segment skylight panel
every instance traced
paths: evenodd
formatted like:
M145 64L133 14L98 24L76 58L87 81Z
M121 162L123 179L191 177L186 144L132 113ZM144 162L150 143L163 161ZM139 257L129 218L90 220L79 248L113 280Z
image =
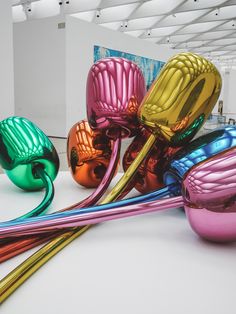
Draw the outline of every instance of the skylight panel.
M230 31L216 31L215 33L215 31L203 33L196 37L194 40L196 39L197 40L211 40L223 38L228 35L232 33L232 31L228 30Z
M135 37L139 37L143 32L143 30L137 30L133 31L125 31L124 33L131 36Z
M208 31L213 28L216 27L222 23L221 21L216 21L214 22L209 22L201 23L197 23L186 26L177 33L180 34L184 34L195 33L199 33Z
M180 6L177 10L178 12L192 10L198 9L202 9L216 7L228 1L224 0L200 0L198 1L187 1Z
M196 51L201 52L206 52L210 51L215 50L220 47L212 46L201 46L203 47L199 47L195 49Z
M186 47L186 43L187 45L187 47L190 48L200 47L208 43L205 41L195 41L191 42L190 40L190 42L178 44L177 46L178 48L182 48Z
M180 26L171 26L171 27L155 28L151 30L151 36L154 37L166 36L170 35L178 30L179 30Z
M119 22L111 22L113 23L108 23L100 24L98 25L114 30L121 30L121 23Z
M223 48L227 48L227 50L234 50L232 51L236 50L236 44L232 45L229 45L221 47Z
M236 38L226 38L218 40L217 40L213 42L212 43L212 44L217 45L224 45L222 46L226 45L230 45L236 43Z
M130 4L126 5L113 7L102 9L101 8L99 18L96 19L96 22L100 24L100 23L104 23L118 21L124 20L128 19L130 15L138 5L137 3L133 3L135 4Z
M13 22L21 22L26 20L26 16L21 5L17 5L19 6L14 6L12 9Z
M16 5L20 3L20 0L11 0L11 4L12 6Z
M104 8L114 6L124 5L128 3L134 3L139 1L137 0L102 0L104 1L100 1L99 6L101 9ZM86 1L90 2L88 0Z
M144 18L129 20L127 22L127 30L135 30L146 29L150 28L162 18L161 16L157 17L152 17Z
M132 17L133 18L137 18L150 16L167 14L172 10L174 10L179 4L183 3L183 0L154 0L150 1L147 1L142 4L134 13Z
M81 12L73 14L71 15L73 16L80 19L90 22L92 22L93 18L94 18L95 14L96 11L84 11L86 12Z
M234 19L229 21L225 21L225 23L219 26L218 26L216 30L218 31L219 30L229 30L236 31L236 18Z
M187 41L194 36L196 35L194 34L190 34L186 35L172 35L167 38L165 38L166 41L167 39L171 42L174 43L185 42Z
M99 6L101 2L101 0L95 0L91 1L85 0L74 1L72 0L69 5L65 6L65 8L67 11L68 12L74 13L88 11L92 10L96 10ZM57 4L59 2L56 0Z
M209 9L205 10L200 10L185 12L177 13L169 15L163 20L161 21L159 25L161 26L165 26L180 25L187 24L195 20L208 12L209 12Z
M221 7L217 8L208 14L203 17L198 20L202 22L221 20L224 20L234 18L236 17L236 5L232 6Z
M228 53L228 51L222 50L223 51L219 51L215 50L217 51L212 51L210 54L213 56L217 56L222 55Z
M158 38L160 41L160 38L152 37L146 37L145 40L156 43L158 42Z
M32 10L31 13L31 18L41 18L58 15L60 13L60 9L57 0L39 0L41 1L32 2L31 5Z

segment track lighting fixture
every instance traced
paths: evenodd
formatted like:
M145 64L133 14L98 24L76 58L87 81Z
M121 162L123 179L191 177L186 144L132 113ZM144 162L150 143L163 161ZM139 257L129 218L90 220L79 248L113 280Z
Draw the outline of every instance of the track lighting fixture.
M220 9L218 7L215 12L215 16L218 16L220 13Z
M122 21L120 25L120 28L125 28L123 27L127 28L128 26L128 21Z
M32 11L31 6L31 4L29 3L26 8L29 13Z
M58 4L61 6L64 4L68 4L66 5L70 4L70 0L58 0Z
M23 10L24 10L26 14L28 14L32 12L31 2L29 0L28 2L22 3Z
M98 19L101 15L101 10L99 9L98 8L96 12L96 16Z

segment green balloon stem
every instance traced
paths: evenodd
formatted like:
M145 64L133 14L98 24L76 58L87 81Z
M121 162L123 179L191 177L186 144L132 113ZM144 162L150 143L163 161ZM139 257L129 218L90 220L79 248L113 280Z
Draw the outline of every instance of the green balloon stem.
M50 177L40 164L39 164L35 166L33 170L35 177L39 178L42 180L45 187L45 195L41 203L35 208L29 212L17 218L10 221L16 221L21 220L32 217L38 216L44 214L47 209L51 203L53 199L54 195L54 188L53 183Z

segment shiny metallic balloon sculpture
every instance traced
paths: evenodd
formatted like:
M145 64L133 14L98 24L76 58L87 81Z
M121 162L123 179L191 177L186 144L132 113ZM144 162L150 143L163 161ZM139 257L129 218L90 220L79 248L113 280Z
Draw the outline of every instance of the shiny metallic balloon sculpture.
M70 171L74 180L79 184L88 188L94 188L98 186L101 182L105 174L108 167L111 155L112 146L111 141L106 135L101 132L97 132L92 130L86 120L82 120L81 122L77 123L73 126L69 132L68 136L67 145L67 158Z
M151 134L137 157L117 184L104 200L105 203L113 201L125 188L134 175L140 165L149 151L153 146L158 137L169 142L172 146L179 146L191 140L206 120L211 112L219 96L221 89L221 76L213 64L204 58L192 53L180 53L168 61L157 78L154 82L145 96L139 109L139 117L144 126L151 130Z
M139 154L115 187L101 203L104 204L111 202L119 197L135 174L135 173L149 151L153 146L158 137L168 142L173 146L179 146L191 140L207 118L215 104L219 95L221 87L221 79L219 73L212 63L197 55L190 53L182 53L172 58L164 67L160 75L153 84L142 102L138 112L140 120L152 133ZM106 93L103 77L107 76L107 66L103 66L99 68L94 67L93 74L90 73L91 81L95 82L92 88L88 90L88 118L92 127L106 128L112 121L112 126L107 134L112 138L117 138L117 136L126 136L132 133L132 128L127 134L127 125L132 125L131 120L128 119L129 123L122 123L116 115L111 114L111 108L103 101L97 101L98 96L109 101L118 95L114 90L114 85L111 79L109 86L111 93ZM35 266L35 260L43 259L44 262L55 254L83 232L87 230L88 226L81 228L77 228L70 232L47 247L38 252L37 256L33 256L27 261L22 264L15 272L11 273L11 278L17 278L17 273L19 277L19 270L27 269L27 278L38 268L40 263ZM5 295L8 295L14 291L20 283L17 279L9 288L9 278L6 278L1 282ZM116 108L118 111L123 107L122 102L118 102ZM102 86L100 95L96 91L96 86ZM117 131L117 122L122 124L123 128ZM135 107L135 99L129 108ZM103 71L103 75L99 75L99 71ZM96 102L89 102L92 98ZM125 95L130 94L126 91Z
M184 144L194 136L204 123L211 112L219 96L221 89L221 77L215 66L208 60L196 54L190 53L180 53L169 60L156 80L146 95L139 110L140 119L146 127L148 127L154 134L158 134L162 137L170 142L174 146Z
M182 185L183 196L179 196L171 198L166 198L162 200L136 204L112 209L86 213L79 215L75 221L70 221L67 226L82 226L88 224L94 224L110 220L148 213L183 206L185 207L186 214L192 228L201 237L214 241L236 241L236 146L218 154L199 163L188 171L184 177ZM27 278L35 271L35 265L34 260L38 261L38 268L50 258L50 256L38 256L37 251L30 259L31 263L21 264L18 268L3 279L0 283L0 302L2 302ZM52 252L56 253L55 248L51 246ZM60 245L58 249L62 248ZM21 280L23 274L24 278Z
M75 220L71 219L66 222L64 227L82 226L88 224L94 224L105 221L120 218L157 211L170 208L184 206L190 223L195 232L204 238L214 241L236 241L236 147L232 147L201 162L192 167L184 176L182 184L182 196L178 196L161 200L148 202L125 206L108 210L95 211L78 215Z
M134 177L135 187L139 192L144 193L148 193L155 190L159 189L164 186L163 175L165 171L169 161L174 154L181 148L179 147L171 147L167 145L165 141L161 140L156 140L155 144L144 161L140 166ZM140 132L134 139L127 149L123 157L123 167L124 171L126 171L139 153L145 143L150 135L150 132L144 128Z
M146 91L144 78L142 72L136 64L124 58L106 58L100 60L93 65L88 75L87 84L87 110L88 122L92 129L105 131L107 136L111 138L124 137L131 137L135 135L139 126L137 112L142 101Z
M93 224L117 218L121 218L129 216L161 210L175 207L184 206L187 213L187 217L194 231L200 236L209 240L220 242L236 241L236 146L220 153L197 164L188 171L184 177L182 185L182 190L183 196L174 197L148 203L135 205L129 209L127 207L115 209L110 211L103 211L96 213L84 214L80 215L80 220L76 222L76 225Z
M73 214L76 215L82 213L87 213L100 210L108 210L113 208L145 202L158 199L165 196L176 195L174 196L180 195L181 190L180 189L182 180L185 174L190 168L200 162L225 150L236 146L236 128L233 126L227 126L227 127L213 131L196 139L183 148L172 157L165 169L164 173L164 183L167 185L161 189L145 195L134 198L108 204L93 208L86 208L82 210L73 211L73 213L57 214L48 215L37 220L38 222L42 224L48 220L57 218L62 220L56 222L58 227L62 227L65 223L65 220ZM0 260L4 261L7 255L3 255L7 253L11 255L11 251L7 246L4 251L0 249ZM51 238L47 238L43 241L43 235L40 235L40 237L36 238L41 243ZM30 241L25 239L23 243L27 246L26 247L30 245ZM12 255L19 247L15 246ZM33 228L40 227L37 225L33 225ZM14 235L14 229L12 231Z
M35 125L26 118L18 117L10 117L0 122L0 164L11 181L18 187L28 191L39 190L46 187L46 193L44 198L40 205L28 213L22 216L17 218L17 220L35 216L43 214L50 204L53 198L54 190L52 181L56 178L59 167L59 159L56 151L53 145L46 135ZM2 223L0 225L9 225L15 220Z
M184 178L191 168L212 157L223 152L228 149L236 147L236 127L228 126L227 127L217 130L211 132L196 139L174 154L168 165L164 173L164 182L166 186L151 193L125 200L111 203L103 205L85 208L63 213L56 213L33 219L28 219L17 223L10 228L0 228L0 234L6 237L14 237L20 235L25 235L34 233L45 232L52 230L57 230L60 228L66 228L72 224L73 222L75 226L77 220L81 214L88 214L92 212L97 212L106 210L109 211L119 207L130 206L139 203L143 203L160 199L165 196L177 196L181 195L181 185Z
M136 64L124 58L106 58L100 60L94 64L88 74L86 95L88 123L93 131L107 136L111 141L112 151L116 142L120 143L122 138L132 137L132 136L136 135L139 124L137 112L146 91L144 78L142 72Z
M137 65L128 60L121 58L108 58L100 60L92 66L88 74L87 87L87 97L88 117L93 129L92 131L87 123L82 122L72 127L68 136L68 160L72 173L73 178L78 182L87 187L97 187L97 189L86 199L63 210L72 210L75 206L79 208L95 204L105 192L117 169L121 142L121 138L135 135L136 129L139 124L137 117L137 111L146 91L145 86L144 78L141 71ZM7 256L12 256L24 250L18 241L12 248L0 248L0 260L6 260L5 250L12 253ZM31 242L28 238L26 249L32 247L43 241L39 238L34 238ZM45 236L45 240L49 239Z
M68 135L67 150L68 163L70 167L72 175L75 181L87 187L98 187L104 176L111 157L111 144L108 138L101 133L92 131L87 121L83 120L72 127ZM57 233L50 233L47 235L25 238L21 239L19 238L15 241L9 241L9 239L6 244L0 244L0 262L2 262L33 247L48 241L49 240L58 235L58 231ZM75 207L89 206L98 200L103 193L103 190L99 189L84 200L63 210L71 210Z
M190 53L182 53L172 58L164 67L160 75L153 84L144 99L139 109L140 120L151 129L152 133L141 151L135 160L115 187L104 200L103 204L114 201L123 192L147 154L154 144L158 136L167 141L173 145L178 145L192 138L209 115L219 95L221 87L221 78L219 73L212 63L197 55ZM136 101L139 97L133 97L133 90L140 94L140 87L133 79L139 77L138 73L131 67L127 61L107 58L93 66L88 76L87 87L87 103L88 119L92 127L102 129L107 128L106 134L119 141L119 136L130 136L133 130L136 126L136 119L133 113L137 111ZM125 80L131 84L132 90L127 89L127 84L122 85L122 94L120 91L121 85L115 83L122 72ZM139 79L136 81L140 82L143 80ZM110 84L105 84L108 80ZM125 103L122 98L126 99ZM127 131L128 126L131 128Z
M200 236L211 241L221 242L236 241L236 148L232 148L221 153L215 158L211 158L207 163L202 162L198 166L194 166L191 170L188 176L186 176L183 182L183 197L185 201L185 210L192 229Z
M184 176L192 167L205 160L230 148L236 147L236 128L232 126L227 126L223 128L217 129L194 140L189 145L185 147L181 150L177 152L174 158L170 162L167 170L164 175L164 181L166 185L174 185L178 187L182 181ZM172 188L171 195L177 195L181 192L178 188L173 190Z
M8 226L17 221L36 216L41 215L45 212L53 200L54 194L53 180L55 179L59 168L59 159L56 151L53 145L46 135L35 125L26 118L19 117L13 116L15 117L10 117L0 122L0 163L4 170L12 182L20 188L29 191L45 188L45 196L41 203L35 208L29 212L12 220L0 223L0 226ZM0 244L0 262L3 254L4 258L16 252L17 248L15 243L7 239ZM25 238L21 244L26 250L27 244L27 240Z

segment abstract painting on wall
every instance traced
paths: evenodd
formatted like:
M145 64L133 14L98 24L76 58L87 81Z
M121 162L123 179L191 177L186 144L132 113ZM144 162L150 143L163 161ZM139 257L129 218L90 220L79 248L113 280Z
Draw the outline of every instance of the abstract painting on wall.
M162 61L152 59L124 52L111 49L99 46L94 46L94 62L98 61L100 59L108 57L122 57L132 61L136 63L141 69L143 73L145 80L147 88L148 89L157 76L164 64L164 62Z

